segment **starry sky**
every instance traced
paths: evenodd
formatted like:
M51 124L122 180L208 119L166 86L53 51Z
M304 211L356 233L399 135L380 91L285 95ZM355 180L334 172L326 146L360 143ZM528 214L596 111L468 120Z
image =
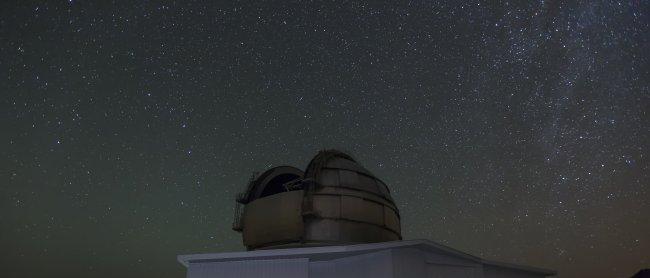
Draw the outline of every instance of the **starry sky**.
M426 238L481 257L555 269L564 277L625 277L650 266L650 172L647 153L650 148L649 1L489 1L333 2L193 1L6 1L0 1L0 224L1 271L3 277L114 277L184 277L185 269L176 262L176 254L243 251L240 234L230 230L236 194L243 190L252 172L283 164L304 168L319 149L337 148L349 153L387 183L400 210L404 239Z

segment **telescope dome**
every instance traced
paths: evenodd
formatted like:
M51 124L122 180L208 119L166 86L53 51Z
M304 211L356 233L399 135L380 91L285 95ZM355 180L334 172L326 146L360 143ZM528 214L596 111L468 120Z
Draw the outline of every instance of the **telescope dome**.
M255 177L250 181L246 191L239 196L233 229L242 232L244 244L249 250L311 246L339 245L401 240L399 211L392 200L388 186L347 154L336 150L325 150L320 152L310 161L304 173L298 169L290 166L283 166L272 168Z

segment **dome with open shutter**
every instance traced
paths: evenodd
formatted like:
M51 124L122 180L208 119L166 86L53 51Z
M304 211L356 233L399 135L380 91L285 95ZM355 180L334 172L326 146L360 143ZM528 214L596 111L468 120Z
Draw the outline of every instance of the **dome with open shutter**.
M385 183L379 179L350 156L342 152L334 150L325 150L320 152L312 159L304 173L296 168L288 166L275 167L251 179L246 191L239 196L233 229L242 232L244 245L250 250L261 249L353 244L400 240L401 236L399 212Z

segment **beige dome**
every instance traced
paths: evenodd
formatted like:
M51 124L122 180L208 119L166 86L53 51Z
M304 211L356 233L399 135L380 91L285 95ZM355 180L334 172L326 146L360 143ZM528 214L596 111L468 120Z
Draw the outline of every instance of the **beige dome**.
M272 168L251 180L246 191L239 196L233 229L242 232L244 245L250 250L255 249L352 244L400 240L400 219L398 211L385 184L347 154L334 150L320 151L312 160L304 173L294 167L284 166Z

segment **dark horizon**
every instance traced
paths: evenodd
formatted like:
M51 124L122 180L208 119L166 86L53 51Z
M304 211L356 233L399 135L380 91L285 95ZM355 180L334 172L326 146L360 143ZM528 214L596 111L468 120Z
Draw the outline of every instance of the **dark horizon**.
M0 266L3 277L185 277L175 255L243 250L240 235L230 229L236 194L243 190L252 172L287 164L302 168L319 149L336 148L347 152L387 184L402 216L402 234L405 239L428 239L487 259L555 269L561 277L628 277L650 265L650 170L648 164L649 122L648 1L569 3L553 1L486 3L411 2L404 4L351 2L251 3L204 3L199 1L118 3L73 0L67 1L1 1L0 6L0 71L2 144L0 166L0 245L6 251Z

